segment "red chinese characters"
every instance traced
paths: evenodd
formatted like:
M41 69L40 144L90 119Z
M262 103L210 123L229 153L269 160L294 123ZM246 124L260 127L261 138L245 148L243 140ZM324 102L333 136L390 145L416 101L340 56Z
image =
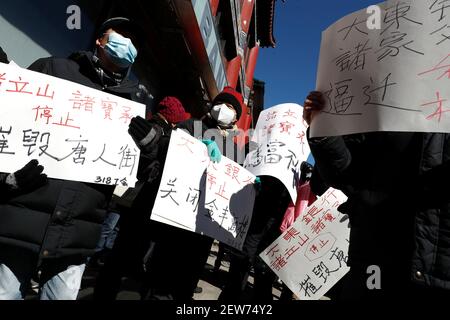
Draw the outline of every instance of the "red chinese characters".
M226 187L226 182L223 182L223 184L219 186L219 191L215 193L215 194L224 199L228 201L230 198L230 194L229 196L225 189Z
M184 147L192 154L193 154L193 150L190 148L194 145L194 141L191 140L187 138L183 137L180 138L185 142L181 144L178 144L178 146L180 146Z
M49 90L49 85L48 83L45 87L45 89L42 93L42 87L39 87L38 90L36 94L36 96L41 97L49 98L49 99L53 100L55 92L50 90L50 93Z
M1 73L0 71L0 87L1 87L3 83L6 79L6 73Z
M50 118L54 117L52 115L53 108L51 108L46 105L47 106L38 106L32 109L32 110L36 110L35 115L35 122L39 121L37 120L40 119L44 119L45 123L45 124L49 124Z
M450 79L450 54L449 54L434 66L433 67L418 74L419 77L425 75L432 73L436 74L437 72L438 76L435 80L440 80L446 76L447 79Z
M95 102L95 97L85 96L84 97L78 89L76 92L72 93L73 98L68 100L73 102L73 104L72 108L76 110L79 110L84 109L84 111L92 113Z
M217 177L211 173L208 172L207 175L207 185L209 190L213 189L212 188L216 183L216 181Z
M239 184L241 184L239 180L238 179L239 173L241 168L236 165L230 164L228 164L224 167L226 167L226 172L225 174L231 178L231 179L236 181Z
M53 100L55 92L54 90L50 89L50 84L42 85L29 82L31 81L24 80L20 75L16 78L8 78L6 72L0 72L0 88L5 82L5 92L9 94L19 94L34 95L37 97L41 97L48 98Z
M283 239L290 244L285 248L283 254L279 247L280 245L278 243L274 245L267 250L265 255L269 257L271 267L278 271L282 268L287 265L289 259L297 254L302 247L309 241L309 237L305 235L301 235L295 228L291 228L283 235Z
M297 119L297 113L293 111L292 111L289 109L288 111L284 112L283 118L286 117L290 118Z
M30 83L27 81L22 81L22 77L21 79L20 75L18 80L9 80L9 83L14 85L8 87L10 88L6 89L6 92L14 93L27 94L34 94L30 91L25 90L25 89Z
M112 120L112 113L117 106L117 102L110 101L109 99L105 100L102 100L101 103L102 108L104 112L104 119L107 120Z
M65 117L60 117L60 121L58 122L53 122L53 124L60 126L70 127L73 128L80 129L80 127L76 125L75 125L71 123L75 120L71 118L70 119L70 114L68 111L67 114Z
M437 122L441 122L443 114L450 112L450 108L445 108L444 106L444 102L447 102L447 99L445 99L441 98L440 93L441 92L436 92L436 100L434 101L428 102L421 105L423 107L431 106L435 105L435 111L426 117L427 120L431 120L436 117Z
M272 120L276 119L277 115L278 112L276 111L270 111L272 112L268 112L268 114L266 116L266 121Z
M127 124L130 122L131 118L132 118L130 114L131 108L132 107L124 106L123 105L120 120L123 120L124 123Z
M284 133L285 132L290 135L290 129L296 126L292 123L288 121L283 121L285 122L280 122L280 133Z
M318 214L323 211L323 208L318 209L320 208L316 207L318 206L312 205L304 215L302 218L302 221L306 224L304 225L309 225L310 222L314 220L314 217Z
M334 246L337 240L335 236L331 233L327 232L320 235L315 238L309 243L307 248L305 252L305 256L308 260L313 261L321 258L329 252Z
M305 155L304 147L305 145L305 140L304 142L306 135L305 131L300 131L302 132L299 132L296 138L300 140L300 142L302 150L302 155Z

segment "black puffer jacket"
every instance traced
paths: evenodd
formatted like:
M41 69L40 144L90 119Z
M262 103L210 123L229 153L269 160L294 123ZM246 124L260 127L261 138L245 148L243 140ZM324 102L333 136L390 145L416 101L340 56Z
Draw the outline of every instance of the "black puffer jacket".
M49 179L48 183L42 187L30 193L14 197L5 203L0 204L0 263L3 258L1 254L3 250L10 252L16 248L24 249L38 257L38 265L44 258L79 257L80 261L93 253L100 234L101 225L104 219L106 206L112 194L113 187L109 186L53 179ZM120 84L114 79L97 72L93 54L88 52L79 52L68 58L48 58L40 59L31 65L29 69L61 78L130 99L136 93L137 84L124 79Z
M379 132L338 137L308 139L319 173L326 183L344 192L350 199L339 209L349 215L352 229L350 235L349 264L374 264L394 266L400 270L409 271L413 281L434 287L450 289L450 134L426 133L401 133Z

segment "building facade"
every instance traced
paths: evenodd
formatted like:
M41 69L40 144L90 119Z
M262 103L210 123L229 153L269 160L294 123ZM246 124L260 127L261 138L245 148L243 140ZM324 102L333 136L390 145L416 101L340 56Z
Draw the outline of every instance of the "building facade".
M68 56L71 52L81 50L92 50L97 36L96 31L104 20L113 16L125 16L136 22L144 31L143 44L132 72L148 89L155 102L167 95L178 96L192 116L201 118L211 100L227 85L234 87L244 95L246 105L238 125L243 130L247 130L256 119L252 119L251 96L254 83L253 77L260 47L274 47L273 23L275 0L99 0L95 1L81 0L15 0L1 3L0 8L0 45L7 53L9 58L24 68L39 58L47 56ZM69 28L70 20L76 12L76 8L80 9L80 28ZM152 109L151 98L148 107ZM246 140L242 140L238 143L243 144Z

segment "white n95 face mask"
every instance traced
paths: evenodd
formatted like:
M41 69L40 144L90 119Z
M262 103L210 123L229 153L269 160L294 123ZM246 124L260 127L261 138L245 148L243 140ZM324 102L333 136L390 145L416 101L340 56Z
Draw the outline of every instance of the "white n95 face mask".
M214 105L210 112L212 117L216 120L218 124L223 126L227 126L231 125L234 121L236 117L236 112L232 109L231 109L225 104Z

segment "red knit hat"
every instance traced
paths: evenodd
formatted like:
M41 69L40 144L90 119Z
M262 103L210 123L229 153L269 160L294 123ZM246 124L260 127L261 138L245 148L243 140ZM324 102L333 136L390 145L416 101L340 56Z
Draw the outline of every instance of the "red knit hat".
M182 121L186 120L185 110L181 102L175 97L168 96L163 99L158 105L157 112L161 114L168 122L176 124Z
M216 105L220 103L227 103L231 104L234 108L237 114L237 119L238 121L242 113L243 98L241 94L233 88L229 86L227 86L214 98L213 103L213 105Z

